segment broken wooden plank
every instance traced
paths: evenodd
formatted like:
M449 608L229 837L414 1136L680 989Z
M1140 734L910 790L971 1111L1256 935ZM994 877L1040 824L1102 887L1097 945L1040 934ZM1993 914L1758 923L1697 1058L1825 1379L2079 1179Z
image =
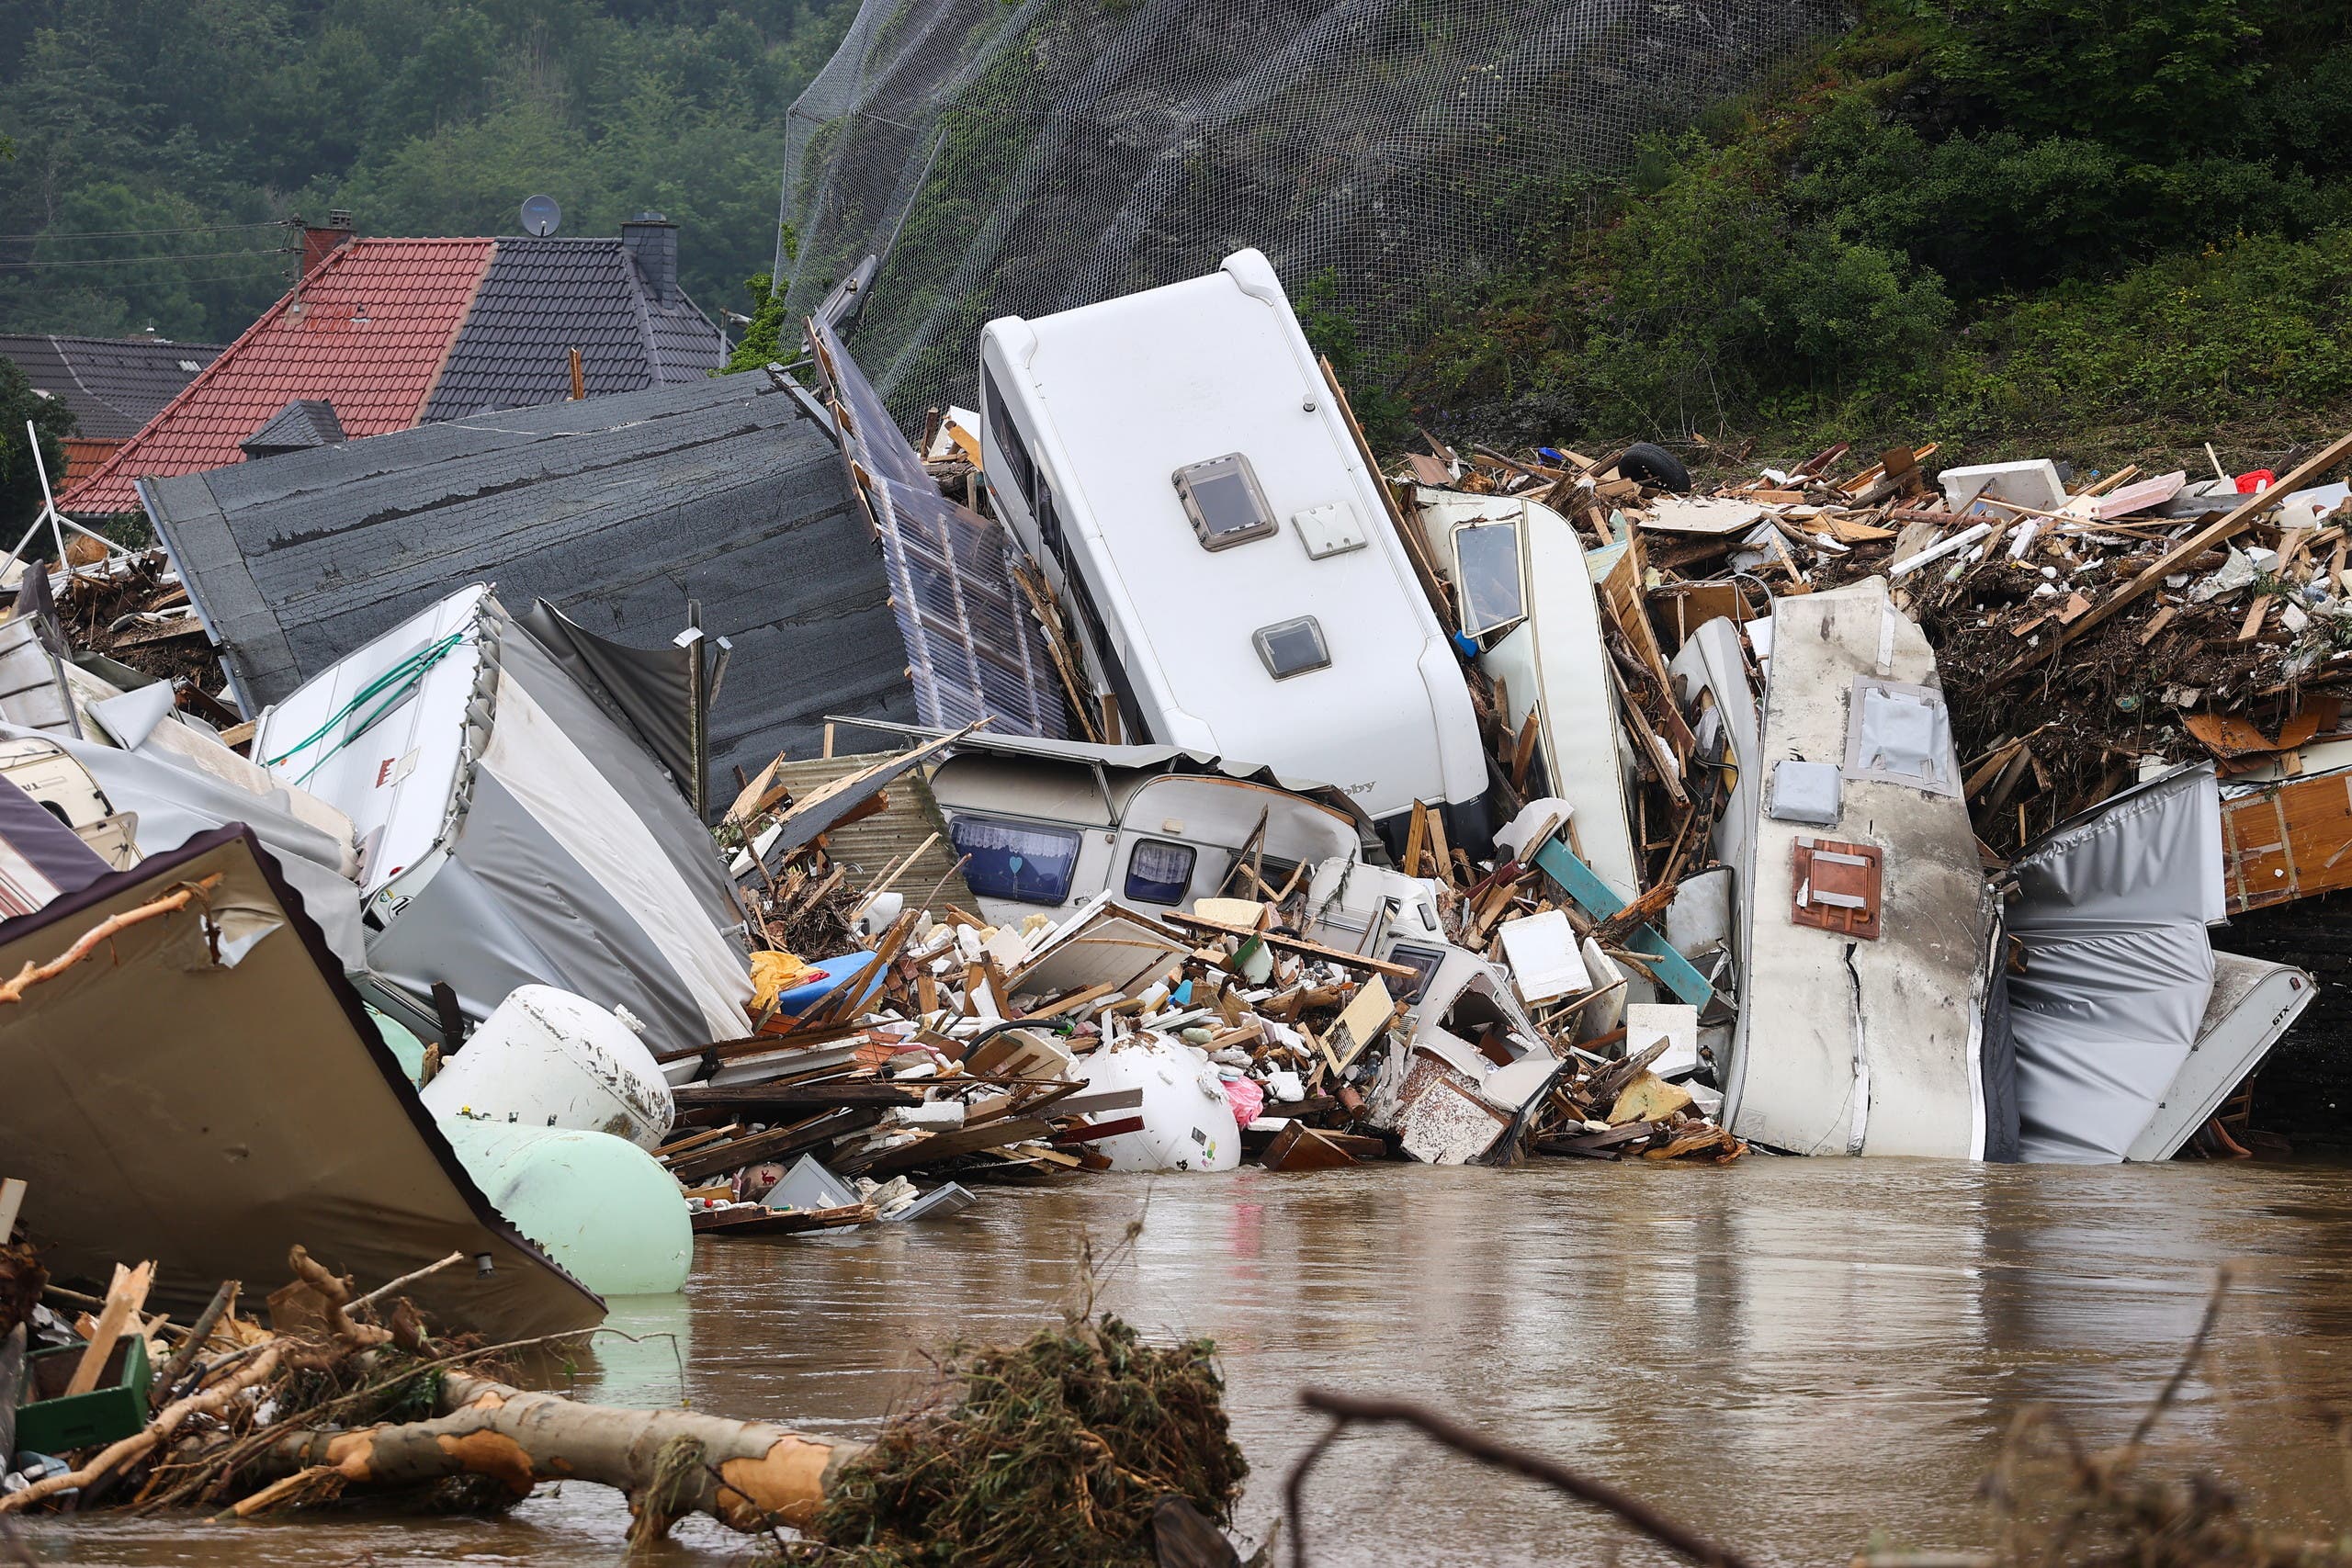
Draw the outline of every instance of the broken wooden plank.
M839 1136L876 1125L882 1119L882 1111L873 1108L851 1108L831 1111L788 1127L775 1128L708 1148L696 1150L667 1163L672 1175L687 1182L758 1163L785 1158L815 1149Z
M1186 928L1243 938L1257 938L1273 948L1361 971L1404 979L1417 978L1419 972L1408 965L1381 960L1272 931L1261 931L1173 911L1161 918L1168 922Z
M142 1261L134 1270L117 1264L88 1345L64 1391L63 1398L88 1393L96 1389L118 1339L140 1312L152 1285L154 1263Z
M721 1086L683 1085L671 1092L679 1111L718 1108L752 1111L763 1110L796 1111L828 1110L861 1106L892 1106L922 1104L925 1096L920 1088L875 1079L823 1079L803 1083L758 1083Z
M1626 907L1627 902L1555 838L1547 840L1531 858L1532 863L1547 874L1572 899L1596 920L1606 919ZM1626 946L1642 955L1660 981L1675 993L1678 998L1703 1010L1715 998L1711 984L1652 927L1644 924L1627 934Z

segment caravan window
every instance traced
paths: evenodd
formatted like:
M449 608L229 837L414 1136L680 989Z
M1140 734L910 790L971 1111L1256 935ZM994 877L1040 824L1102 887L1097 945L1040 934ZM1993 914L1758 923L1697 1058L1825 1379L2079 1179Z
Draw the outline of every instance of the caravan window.
M1237 453L1180 468L1171 477L1180 499L1203 547L1213 551L1272 534L1278 527L1246 457Z
M1068 898L1080 844L1080 834L1077 831L960 815L950 821L949 835L959 855L967 858L964 867L966 882L977 896L1057 906Z
M1517 622L1525 615L1517 523L1467 524L1454 530L1453 537L1457 581L1460 585L1462 631L1474 637Z
M1190 886L1196 860L1195 848L1159 840L1143 840L1132 851L1125 883L1125 896L1131 901L1173 906L1182 903Z
M1002 456L1006 472L997 477L1009 481L1027 506L1035 507L1035 467L1020 431L1011 416L991 370L983 369L986 432Z
M1068 575L1071 574L1065 547L1053 489L1049 483L1039 483L1034 509L1042 550Z
M1310 615L1261 628L1253 636L1261 659L1275 680L1282 680L1329 666L1330 660L1317 620Z

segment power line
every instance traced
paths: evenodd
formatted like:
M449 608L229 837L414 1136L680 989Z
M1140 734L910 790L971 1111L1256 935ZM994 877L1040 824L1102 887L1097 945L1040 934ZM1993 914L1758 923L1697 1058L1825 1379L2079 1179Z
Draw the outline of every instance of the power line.
M290 220L273 220L264 222L242 224L214 224L171 228L99 231L45 231L38 233L0 235L0 243L35 243L44 241L130 238L217 232L228 232L287 228Z
M266 258L295 254L289 246L271 249L174 254L92 258L22 261L0 261L0 273L48 268L105 266L194 260L215 260L243 257Z

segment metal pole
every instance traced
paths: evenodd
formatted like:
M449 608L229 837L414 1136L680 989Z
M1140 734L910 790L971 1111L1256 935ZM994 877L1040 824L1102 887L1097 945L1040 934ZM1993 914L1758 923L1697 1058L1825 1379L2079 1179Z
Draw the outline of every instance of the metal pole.
M57 564L61 569L69 567L62 533L59 525L53 493L39 444L38 434L33 421L28 417L26 423L29 447L36 465L44 498L44 513L51 524Z
M705 637L700 626L701 607L698 600L688 600L688 626L674 641L689 653L688 689L689 765L692 774L688 795L697 819L707 819L707 792L708 750L705 653Z

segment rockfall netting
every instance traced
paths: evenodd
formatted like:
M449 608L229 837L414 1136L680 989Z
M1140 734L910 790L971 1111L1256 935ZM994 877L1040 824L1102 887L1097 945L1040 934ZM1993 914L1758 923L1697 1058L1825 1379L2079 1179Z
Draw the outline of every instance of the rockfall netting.
M1823 0L865 0L834 58L794 106L789 122L777 272L795 314L810 309L865 254L886 257L854 342L861 361L903 422L926 406L969 402L978 325L1001 314L1040 315L1206 272L1244 245L1265 251L1293 294L1351 319L1374 364L1427 302L1510 259L1538 202L1568 179L1623 168L1641 134L1687 121L1709 103L1750 85L1771 62L1842 22L1843 6Z

